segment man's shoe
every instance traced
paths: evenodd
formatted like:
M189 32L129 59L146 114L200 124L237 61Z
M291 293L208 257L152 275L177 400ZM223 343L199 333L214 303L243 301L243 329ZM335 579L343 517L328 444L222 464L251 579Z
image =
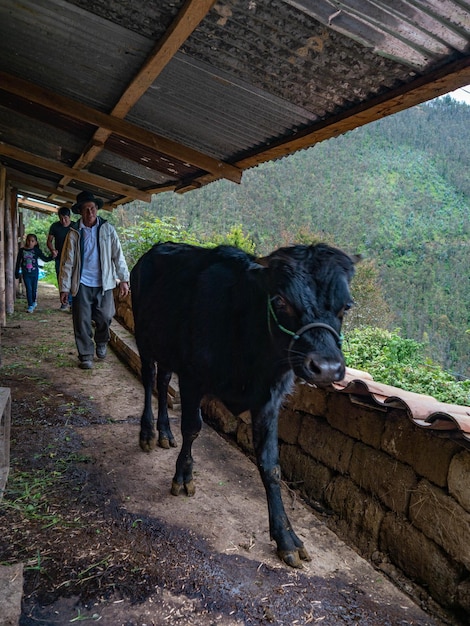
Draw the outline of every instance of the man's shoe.
M31 305L31 306L28 307L27 310L28 313L33 313L35 309L35 307Z
M96 355L99 359L103 359L106 357L107 351L107 344L105 343L101 343L96 345Z
M67 304L61 304L60 309L61 311L65 311L69 309L69 305Z
M80 358L79 367L86 370L94 368L93 367L93 356L91 355L86 355L78 357Z

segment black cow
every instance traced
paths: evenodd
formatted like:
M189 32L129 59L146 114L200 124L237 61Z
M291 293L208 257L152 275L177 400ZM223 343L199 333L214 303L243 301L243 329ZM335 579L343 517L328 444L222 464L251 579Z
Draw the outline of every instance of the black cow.
M313 246L299 245L281 248L261 260L230 246L206 249L184 244L164 243L155 245L141 257L131 273L131 288L136 340L141 359L145 404L141 420L140 445L145 452L155 447L156 435L151 403L157 363L158 420L159 444L163 447L176 446L167 415L167 389L172 371L178 374L182 411L181 420L182 446L177 461L171 491L176 496L183 490L189 495L194 495L192 445L201 430L200 401L205 394L215 395L235 414L250 409L252 418L253 439L259 471L267 494L271 538L276 541L278 556L290 566L301 567L301 559L310 560L308 553L290 525L281 498L278 446L278 413L284 397L292 388L295 376L320 386L343 379L345 371L340 334L343 315L351 306L349 283L353 275L355 259L341 251L323 244Z

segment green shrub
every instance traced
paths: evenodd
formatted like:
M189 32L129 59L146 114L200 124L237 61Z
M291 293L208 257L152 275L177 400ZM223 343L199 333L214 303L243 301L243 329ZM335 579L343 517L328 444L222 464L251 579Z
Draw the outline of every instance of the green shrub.
M250 254L254 254L255 250L255 244L249 235L244 235L242 225L234 225L226 235L215 235L210 245L231 245L239 248Z
M347 366L369 372L375 381L425 395L430 395L442 402L466 406L470 404L470 380L459 381L425 356L425 345L413 340L402 338L397 330L391 332L380 328L368 327L355 328L347 333L344 348Z
M250 253L254 253L254 244L250 237L243 234L242 226L235 226L225 235L214 235L212 239L208 238L201 240L178 224L175 218L157 218L152 221L141 222L137 225L125 228L118 228L118 231L126 259L130 268L134 266L138 259L156 243L169 241L185 243L207 247L214 247L221 244L234 245Z
M147 221L141 222L137 225L126 228L118 228L118 232L129 268L132 268L140 257L152 247L155 243L168 241L195 244L200 243L188 232L181 227L177 222L175 218L157 218L152 221Z

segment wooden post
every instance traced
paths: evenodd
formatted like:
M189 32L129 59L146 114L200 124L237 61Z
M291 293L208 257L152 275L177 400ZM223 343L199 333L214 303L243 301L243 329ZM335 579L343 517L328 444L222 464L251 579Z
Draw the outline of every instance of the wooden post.
M6 199L6 169L2 166L0 166L0 326L6 326L5 276L5 221Z
M16 203L17 193L15 189L6 194L5 221L5 291L5 307L7 315L12 314L14 311L16 292L16 280L14 275L15 269L17 249L17 241L14 237L14 229L13 225L16 220Z
M25 230L22 211L18 211L18 218L16 224L16 250L15 254L17 254L19 249L22 245L24 240L24 236ZM16 280L16 299L21 295L25 295L24 292L24 288L22 280Z
M18 244L19 222L20 217L18 209L17 198L16 196L14 205L12 205L12 251L14 268L16 265L16 259L18 252L19 245ZM13 295L14 303L16 303L16 299L19 286L19 280L15 279L13 283L14 292Z

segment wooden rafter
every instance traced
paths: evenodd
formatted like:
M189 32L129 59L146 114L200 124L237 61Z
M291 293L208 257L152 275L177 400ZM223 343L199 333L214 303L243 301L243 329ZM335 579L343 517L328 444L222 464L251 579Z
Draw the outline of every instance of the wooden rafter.
M55 185L52 183L47 184L44 182L39 182L35 179L11 169L7 167L7 178L13 187L21 187L22 191L25 192L30 191L32 195L42 192L48 195L49 194L54 193ZM59 198L66 202L74 202L76 195L65 191L60 191Z
M146 202L150 202L151 198L150 194L130 186L121 184L91 173L74 169L56 161L35 155L2 142L0 142L0 154L30 165L49 171L53 172L67 178L79 181L100 188L106 189L115 194L132 197Z
M440 96L465 85L470 84L470 58L467 57L423 77L418 78L411 82L385 94L369 100L365 103L347 110L336 116L329 117L327 120L314 123L291 140L287 141L280 140L267 150L261 151L239 161L235 164L243 170L271 160L279 158L298 150L310 147L320 142L340 135L348 131ZM205 183L210 182L210 175L203 179Z
M58 208L62 205L58 204L54 206L45 204L39 201L36 201L30 198L25 198L18 195L18 207L24 208L47 214L53 214L58 212Z
M115 116L105 114L95 109L8 74L0 71L0 83L2 90L16 95L68 117L96 126L99 130L107 133L106 138L113 133L121 137L163 153L184 162L189 163L214 175L218 178L226 178L238 184L241 180L242 172L237 168L231 165L210 157L204 154L158 135ZM82 155L74 165L74 169L81 169L88 164ZM104 143L96 143L96 148L100 150L104 147ZM98 142L97 132L92 141ZM59 186L65 186L65 182L61 182Z
M112 110L111 115L116 118L123 118L147 90L184 42L207 14L214 4L216 0L187 0L163 38L156 46L140 70L128 86L121 97ZM101 151L111 133L109 129L100 126L95 132L93 137L85 150L74 165L74 169L82 169L91 163ZM59 182L63 188L72 180L66 176Z

